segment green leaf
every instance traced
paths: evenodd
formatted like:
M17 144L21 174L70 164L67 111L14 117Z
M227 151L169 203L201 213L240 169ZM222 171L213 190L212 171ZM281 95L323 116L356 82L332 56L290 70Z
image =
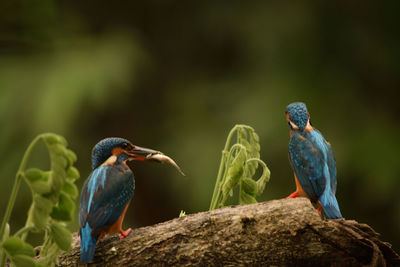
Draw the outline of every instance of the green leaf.
M52 158L52 169L56 169L59 168L59 170L65 171L68 166L68 161L66 157L62 155L54 154L53 154L54 156Z
M263 172L261 176L257 181L257 183L256 181L258 189L257 191L257 195L261 195L263 192L267 183L269 182L270 178L270 174L271 174L269 169L266 165L264 166L263 167Z
M36 266L36 262L33 257L35 256L32 256L32 257L25 255L17 255L13 257L12 256L11 260L15 265L17 267L34 267Z
M79 172L75 167L72 166L68 168L67 171L67 175L68 179L70 179L74 180L79 178L80 177Z
M259 159L260 157L260 152L259 154L260 147L258 143L258 138L257 134L253 131L252 131L250 135L250 143L246 140L243 142L247 149L248 155L248 159L251 158L255 158ZM246 176L250 178L254 175L256 171L258 166L258 162L256 161L251 161L246 164ZM254 138L255 135L257 138Z
M251 161L246 164L246 177L253 177L253 176L255 173L258 167L258 163L255 161Z
M60 221L70 221L72 218L69 212L61 209L58 207L54 207L50 215L53 219Z
M44 172L41 170L37 168L31 168L25 171L25 177L28 181L32 183L37 181L43 179Z
M35 252L33 247L29 244L24 242L21 238L13 236L14 237L10 237L3 242L2 246L11 257L13 257L16 255L25 255L33 257L35 256Z
M48 182L42 181L37 181L37 182L30 184L31 189L36 193L39 194L46 194L50 192L51 190L51 188Z
M68 194L73 198L76 198L78 195L78 190L76 185L70 181L69 182L68 180L64 182L64 185L62 189L62 192L64 192Z
M62 136L52 133L45 133L47 134L42 134L41 136L44 141L48 146L55 145L59 144L65 147L67 146L67 142L65 138Z
M65 156L65 150L66 150L65 146L64 146L60 144L54 144L49 146L48 146L51 153L54 153L59 156Z
M240 144L244 146L246 149L248 153L252 151L252 148L250 144L246 139L242 139L241 141L240 139Z
M72 216L75 205L73 201L70 196L63 192L60 193L60 197L59 204L55 207L54 207L50 215L53 219L61 221L70 221L72 218Z
M68 160L69 164L69 166L72 166L75 161L76 163L77 158L76 154L71 150L70 149L66 149L65 151L65 155Z
M62 136L61 135L57 135L58 140L59 144L63 145L65 148L68 144L68 143L66 139Z
M51 187L49 181L49 172L45 172L38 169L32 168L34 169L30 169L25 172L25 177L29 186L35 193L42 194L46 194L50 192L51 191Z
M45 134L42 134L42 137L44 141L47 145L51 145L56 144L60 142L59 136L55 134L49 133Z
M34 197L33 202L34 202L29 211L29 213L36 230L40 230L44 229L48 221L49 216L52 210L54 203L49 199L37 194Z
M33 205L29 212L29 214L32 214L32 223L33 223L35 227L35 231L39 231L42 230L46 227L47 221L48 223L49 214L44 211L40 209L38 209Z
M243 191L252 196L256 196L258 189L258 187L257 182L250 178L245 178L243 179L242 180L242 191Z
M3 242L2 247L6 250L9 255L13 255L17 254L17 252L23 249L24 245L24 243L20 238L16 237L9 237Z
M242 191L240 194L240 196L239 203L242 204L250 204L257 203L256 199L252 196Z
M65 228L60 224L58 223L53 222L51 225L51 231L52 237L59 248L65 251L67 251L71 249L72 238L72 234Z
M28 213L31 219L31 222L35 228L35 229L33 230L37 232L42 230L46 227L47 221L48 223L49 214L44 211L40 209L37 209L36 205L33 204L29 210Z
M247 131L246 129L241 127L242 128L239 128L237 132L238 138L238 143L242 143L240 142L247 139Z
M34 199L34 204L35 204L37 208L45 211L49 213L52 209L53 205L52 201L47 198L44 197L40 195L35 195L33 201Z
M64 177L65 173L64 170L56 167L54 168L52 168L52 172L49 179L50 185L53 191L57 193L60 192L63 186L64 182Z
M254 131L252 131L252 135L251 136L253 140L257 143L259 143L259 138L258 134Z
M238 183L240 179L243 174L244 168L243 170L243 165L246 159L246 153L244 148L240 148L239 152L238 153L234 159L229 167L226 179L223 185L222 186L222 191L224 195L227 195Z
M179 218L182 217L186 216L186 212L183 210L181 210L179 216Z

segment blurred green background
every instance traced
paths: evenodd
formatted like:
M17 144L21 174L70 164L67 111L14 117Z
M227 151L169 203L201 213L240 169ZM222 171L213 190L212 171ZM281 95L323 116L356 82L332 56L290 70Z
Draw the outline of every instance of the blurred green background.
M397 193L400 187L399 96L400 70L398 1L339 1L331 2L311 1L295 3L287 1L102 1L2 0L0 6L0 159L2 163L0 167L0 214L4 214L17 168L26 147L37 134L51 131L65 136L78 156L77 166L83 176L78 182L80 188L90 172L90 150L100 139L110 136L126 137L135 144L159 150L174 158L187 174L186 179L170 166L151 163L133 163L136 180L136 189L133 203L128 211L125 226L138 227L158 223L178 216L181 209L191 213L207 210L211 199L221 153L229 130L238 122L253 126L260 136L261 156L273 173L261 201L282 198L294 191L295 186L287 155L289 132L284 113L286 105L294 101L304 101L308 106L314 124L331 143L336 156L338 172L338 200L344 217L369 224L399 251L400 247L400 203ZM27 186L23 184L12 217L12 231L23 225L31 197ZM48 159L43 148L37 151L31 165L48 166ZM77 231L77 217L71 228Z

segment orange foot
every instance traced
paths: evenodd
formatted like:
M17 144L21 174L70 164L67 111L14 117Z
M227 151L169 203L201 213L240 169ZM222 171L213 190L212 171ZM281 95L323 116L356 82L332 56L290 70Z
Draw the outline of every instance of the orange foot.
M130 228L125 231L121 229L120 228L120 232L121 234L120 239L122 239L128 236L132 231L132 229Z
M286 199L299 197L299 193L300 192L296 191L295 192L291 194L287 197L286 198Z
M318 206L317 210L320 214L322 210L322 207L320 203L318 201Z

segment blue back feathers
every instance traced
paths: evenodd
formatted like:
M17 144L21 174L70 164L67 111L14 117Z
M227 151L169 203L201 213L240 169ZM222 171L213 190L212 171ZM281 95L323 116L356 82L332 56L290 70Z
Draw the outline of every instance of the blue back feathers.
M307 108L305 104L301 102L296 102L292 103L286 107L286 111L289 115L290 120L300 128L300 130L304 130L306 126L309 119Z
M112 149L119 146L123 143L132 144L127 140L122 138L114 137L112 138L106 138L97 143L94 147L92 151L92 168L93 170L99 166L107 160L112 154Z
M304 191L313 202L320 201L323 209L328 218L342 218L340 211L339 206L335 196L337 180L336 179L336 166L333 152L330 146L319 131L315 129L306 132L305 128L309 119L309 114L305 104L300 102L296 102L287 106L286 110L289 115L290 120L300 128L294 131L291 137L289 145L289 156L290 162L298 180Z

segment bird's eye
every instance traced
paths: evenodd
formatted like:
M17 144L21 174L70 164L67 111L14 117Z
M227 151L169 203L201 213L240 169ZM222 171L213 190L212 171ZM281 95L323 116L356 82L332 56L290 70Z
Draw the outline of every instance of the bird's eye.
M124 149L128 149L129 147L128 143L124 142L123 144L122 142L122 148Z

